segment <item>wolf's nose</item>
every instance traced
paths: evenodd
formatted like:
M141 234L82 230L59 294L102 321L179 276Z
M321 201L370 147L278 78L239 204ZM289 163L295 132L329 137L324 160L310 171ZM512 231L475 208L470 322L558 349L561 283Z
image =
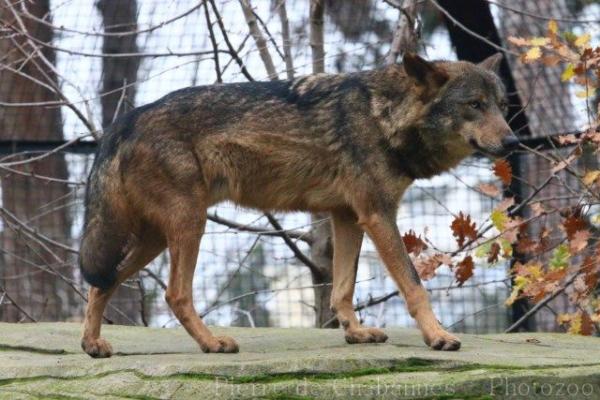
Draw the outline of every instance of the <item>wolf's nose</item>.
M520 143L518 138L511 131L510 133L504 136L501 143L505 150L512 150L517 148L519 144Z

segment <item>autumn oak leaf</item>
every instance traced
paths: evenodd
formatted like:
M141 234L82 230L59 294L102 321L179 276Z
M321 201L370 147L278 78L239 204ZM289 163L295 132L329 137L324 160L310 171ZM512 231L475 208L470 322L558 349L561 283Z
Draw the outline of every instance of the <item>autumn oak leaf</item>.
M497 242L493 242L490 247L490 250L488 254L487 262L491 264L492 264L498 261L499 254L501 249L501 247Z
M536 46L529 49L525 54L523 60L526 63L535 61L539 59L542 55L542 53L541 48Z
M498 159L494 164L493 169L494 175L501 180L504 185L510 185L512 178L512 168L509 162L503 159Z
M423 258L423 256L415 261L415 268L417 271L420 278L424 280L428 280L434 277L437 269L443 264L449 265L453 264L450 256L443 254L439 253L432 256Z
M418 237L413 230L410 230L402 236L404 243L408 253L412 253L417 257L422 251L427 249L426 243L421 239L420 234Z
M574 233L571 240L569 242L569 248L572 255L576 254L580 252L586 248L591 235L588 229L579 230Z
M594 330L594 324L588 313L584 310L581 315L581 327L580 334L586 336L590 336L593 334Z
M585 220L581 217L581 210L576 209L570 213L566 217L563 222L563 226L569 240L573 239L576 232L581 231L586 229L586 224Z
M455 218L451 224L451 229L453 234L457 241L459 247L462 247L465 243L465 239L468 238L471 240L477 240L477 233L476 226L475 222L472 222L470 215L464 215L461 211L458 216Z
M492 184L484 183L482 183L478 185L478 187L479 191L483 193L485 195L491 197L496 197L500 195L500 190L496 185Z
M458 283L459 288L461 286L469 279L473 276L474 263L471 256L466 256L461 262L457 264L455 271L455 277Z

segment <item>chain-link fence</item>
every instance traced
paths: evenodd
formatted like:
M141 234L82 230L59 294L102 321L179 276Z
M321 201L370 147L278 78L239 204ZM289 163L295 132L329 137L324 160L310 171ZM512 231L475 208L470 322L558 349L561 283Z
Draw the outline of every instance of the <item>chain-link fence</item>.
M31 141L73 140L97 131L134 106L146 104L175 89L190 86L268 77L238 1L77 0L21 2L10 0L14 7L1 7L0 18L3 23L0 60L0 138L22 147L5 147L2 162L40 156L41 161L2 168L2 187L0 320L81 320L86 288L76 266L76 252L82 227L84 183L94 157L78 143L65 149L20 151ZM270 225L263 214L226 204L210 209L212 217L202 241L194 288L196 306L209 324L252 326L315 326L315 283L308 268L302 264ZM490 162L483 158L469 158L453 171L429 180L417 181L404 197L397 220L401 231L413 230L438 251L452 251L456 244L449 225L460 211L468 214L481 227L499 200L481 193L478 185L495 181ZM460 332L499 332L511 323L511 311L504 303L512 288L506 260L490 265L484 257L476 259L475 276L459 288L450 269L441 266L434 278L426 282L435 312L443 325ZM379 67L390 46L398 11L383 1L326 1L325 69L332 73ZM311 56L308 29L308 0L285 1L293 69L286 65L282 1L253 1L255 22L261 28L280 78L310 74ZM178 324L163 299L168 270L167 255L162 255L149 267L119 289L106 316L114 322L170 326ZM367 240L361 251L355 297L361 319L374 326L410 326L414 325L400 297L389 295L397 289L386 275L372 244ZM539 95L529 123L553 122L562 129L576 125L567 88L558 106L546 92ZM455 58L439 14L430 9L423 20L427 56ZM302 251L309 253L308 235L314 224L329 224L329 220L312 221L307 213L276 215L286 231L295 232L294 241ZM534 155L522 155L519 174L523 181L523 197L532 192L551 168ZM559 91L554 75L528 76L511 62L521 97L527 99L528 91L541 86ZM518 29L524 35L525 21L533 28L542 22L504 8L493 8L496 19L502 21L503 35ZM539 329L556 330L554 314L566 308L566 302L558 299L537 316ZM536 196L553 197L563 205L578 200L569 190L578 191L574 181L570 187L549 186ZM531 126L536 136L558 133L539 126ZM12 28L25 26L31 35L21 38ZM238 57L224 51L233 48Z

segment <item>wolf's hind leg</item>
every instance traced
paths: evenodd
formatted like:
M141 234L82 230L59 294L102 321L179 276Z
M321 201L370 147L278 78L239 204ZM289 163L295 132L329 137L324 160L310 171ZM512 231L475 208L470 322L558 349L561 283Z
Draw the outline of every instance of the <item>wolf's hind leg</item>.
M193 278L198 256L200 241L206 222L206 209L202 208L199 214L198 209L198 204L190 201L191 210L180 206L179 216L173 216L171 222L172 230L167 233L168 246L171 258L171 268L166 296L166 300L176 317L186 330L196 341L204 352L213 352L236 353L239 349L238 345L232 338L225 336L214 336L201 319L195 309L193 302Z
M382 342L387 341L387 336L381 329L363 327L357 319L352 302L356 280L357 262L364 234L357 222L356 217L352 211L332 212L332 219L334 242L333 273L333 285L331 299L331 307L344 329L346 341L351 344L357 343Z
M408 255L395 221L395 213L380 214L373 213L360 217L358 221L373 241L379 253L391 276L403 294L410 314L417 322L427 345L436 350L459 350L461 342L458 338L444 330L433 313L429 300L427 292L422 285L415 269Z
M119 285L136 272L143 268L150 262L165 248L165 243L161 240L154 237L150 240L139 240L129 252L121 265L121 269L118 272L117 279L114 285L108 289L104 290L94 287L90 288L88 294L88 301L86 309L83 334L81 344L84 351L92 357L97 358L103 358L112 356L112 348L109 342L100 337L101 325L105 308L110 298Z

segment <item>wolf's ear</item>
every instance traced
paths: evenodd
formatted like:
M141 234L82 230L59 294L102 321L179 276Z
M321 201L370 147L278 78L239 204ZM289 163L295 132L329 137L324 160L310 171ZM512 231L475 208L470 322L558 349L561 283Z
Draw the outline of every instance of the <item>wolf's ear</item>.
M441 87L449 78L448 74L444 71L436 66L432 63L425 60L419 56L413 53L405 53L403 57L403 66L408 76L412 77L414 79L420 84L430 87Z
M499 52L487 58L478 64L479 66L483 68L491 71L495 73L495 74L499 74L500 67L503 56L503 54Z

